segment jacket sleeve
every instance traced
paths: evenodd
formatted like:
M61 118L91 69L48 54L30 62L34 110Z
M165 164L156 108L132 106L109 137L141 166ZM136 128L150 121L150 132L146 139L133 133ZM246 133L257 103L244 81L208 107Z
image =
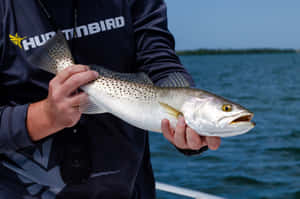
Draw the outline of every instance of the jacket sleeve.
M168 29L166 5L163 0L132 0L131 3L132 16L136 46L136 62L138 70L146 72L155 84L160 83L172 73L177 73L184 77L184 79L193 85L193 81L190 75L186 72L174 50L175 46L174 38Z
M0 109L0 153L4 153L4 152L12 150L16 150L29 146L33 145L33 143L30 138L27 130L26 123L28 105L17 105L15 106L1 106Z
M1 3L0 4L0 52L0 106L0 154L10 150L17 150L28 146L33 145L33 143L30 138L27 129L26 124L28 105L20 105L9 102L9 98L5 92L6 88L4 80L5 79L1 73L1 68L4 68L3 62L4 52L4 42L3 25L3 21L2 14L3 16L3 11Z
M194 83L191 77L184 68L175 52L175 43L174 38L168 29L167 16L167 10L166 5L163 0L132 0L131 4L134 30L136 46L136 61L138 70L146 72L156 85L162 86L173 87L194 86ZM180 152L186 155L192 155L199 154L208 149L204 147L199 150L183 150L176 147Z

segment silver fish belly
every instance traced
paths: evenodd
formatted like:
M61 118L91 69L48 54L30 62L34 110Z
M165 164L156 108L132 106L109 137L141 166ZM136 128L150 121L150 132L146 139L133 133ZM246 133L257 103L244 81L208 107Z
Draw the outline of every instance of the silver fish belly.
M81 87L89 96L89 102L85 109L84 113L89 114L93 114L110 113L136 127L146 130L157 132L161 132L161 122L164 118L169 120L172 128L175 128L179 115L184 116L187 125L201 135L226 137L238 135L245 133L254 128L255 124L251 122L253 114L245 108L237 104L209 92L198 89L186 88L168 88L158 87L153 84L147 75L143 73L127 74L114 72L99 66L95 66L91 65L91 68L98 71L100 75L97 80ZM74 63L74 61L65 39L62 33L58 33L43 46L39 50L34 56L30 57L30 61L33 65L37 66L46 71L56 74L67 67L71 67Z

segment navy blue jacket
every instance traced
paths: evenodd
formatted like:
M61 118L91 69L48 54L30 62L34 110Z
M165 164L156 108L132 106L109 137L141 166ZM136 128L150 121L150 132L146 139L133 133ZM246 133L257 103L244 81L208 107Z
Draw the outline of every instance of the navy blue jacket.
M154 181L150 159L147 133L128 124L109 114L83 116L76 126L66 129L38 142L32 142L29 137L26 126L26 118L28 105L43 99L47 97L48 83L54 76L30 65L27 61L29 57L54 34L54 29L41 10L35 0L0 0L0 7L0 145L0 198L27 199L81 198L88 199L113 198L155 198ZM46 4L59 28L63 31L72 49L73 55L78 63L85 64L97 64L119 72L134 72L143 71L147 73L155 84L159 84L167 80L170 74L179 74L191 83L191 79L182 66L174 51L174 40L167 28L166 6L162 0L79 0L78 11L77 39L72 38L74 24L73 15L73 0L46 0Z

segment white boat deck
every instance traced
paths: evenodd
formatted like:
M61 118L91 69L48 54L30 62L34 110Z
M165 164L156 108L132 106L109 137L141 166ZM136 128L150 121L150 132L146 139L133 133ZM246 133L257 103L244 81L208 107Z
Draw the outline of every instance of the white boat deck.
M193 190L180 187L178 187L162 183L158 182L156 182L156 189L162 191L177 195L188 197L196 199L226 199L221 197L220 197L205 193L196 191Z

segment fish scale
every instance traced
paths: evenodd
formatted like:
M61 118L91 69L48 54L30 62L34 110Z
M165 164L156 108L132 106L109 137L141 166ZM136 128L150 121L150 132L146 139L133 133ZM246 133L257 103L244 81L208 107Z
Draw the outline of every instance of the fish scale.
M132 82L124 81L118 79L106 77L100 75L95 81L93 85L94 88L99 90L99 92L104 92L112 97L125 98L136 100L150 101L156 98L157 96L153 86L151 86L144 84L140 84Z

